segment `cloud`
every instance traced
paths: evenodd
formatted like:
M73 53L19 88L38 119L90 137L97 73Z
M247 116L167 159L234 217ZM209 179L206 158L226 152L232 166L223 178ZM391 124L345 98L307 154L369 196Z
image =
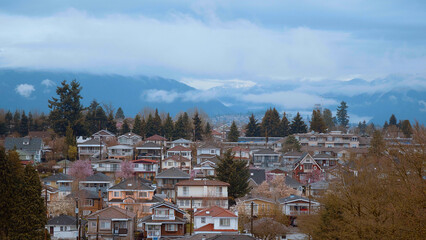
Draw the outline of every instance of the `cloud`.
M253 81L248 80L232 79L200 79L188 78L184 78L180 81L190 86L200 90L206 90L217 87L226 88L235 88L233 89L249 88L254 86L257 84Z
M418 102L420 106L420 111L425 112L426 112L426 101L421 100L421 101Z
M34 90L35 92L35 87L33 85L27 84L19 84L15 89L16 92L20 95L26 98L29 98L31 95Z
M41 84L48 88L56 85L54 81L53 83L53 81L48 79L43 79L45 80L42 80Z
M160 90L154 89L150 89L152 90L148 90L142 93L141 97L145 99L146 101L151 102L161 102L170 103L175 101L179 95L178 93L171 91Z
M279 91L275 92L256 94L251 94L243 95L242 98L245 101L256 103L264 103L282 107L286 109L305 109L312 108L316 104L320 104L323 106L336 105L339 103L333 99L323 98L317 95L300 92L286 91Z

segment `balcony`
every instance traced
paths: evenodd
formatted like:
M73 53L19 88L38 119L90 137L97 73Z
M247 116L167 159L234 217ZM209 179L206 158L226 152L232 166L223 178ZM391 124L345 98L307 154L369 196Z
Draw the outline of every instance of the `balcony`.
M175 215L153 215L152 220L175 220Z
M99 150L88 150L80 149L79 152L81 154L94 154L99 153Z
M291 211L288 213L292 216L302 215L306 215L310 213L309 212L308 210L301 210L299 211Z
M126 228L121 228L117 229L114 229L113 231L113 235L118 235L123 236L127 235L128 231L128 229Z

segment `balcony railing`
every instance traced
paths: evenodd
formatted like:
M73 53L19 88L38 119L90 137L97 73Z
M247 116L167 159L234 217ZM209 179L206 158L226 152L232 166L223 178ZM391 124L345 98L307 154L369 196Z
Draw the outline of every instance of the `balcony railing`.
M307 210L303 211L291 211L289 212L291 216L292 215L304 215L309 214L309 211Z
M126 228L119 228L118 230L116 229L113 230L113 234L116 235L127 235L128 229Z

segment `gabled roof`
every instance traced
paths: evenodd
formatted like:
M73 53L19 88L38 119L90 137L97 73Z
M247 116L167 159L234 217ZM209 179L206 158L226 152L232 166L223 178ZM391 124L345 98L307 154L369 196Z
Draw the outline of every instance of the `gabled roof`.
M317 203L316 201L311 200L307 198L296 195L293 195L293 194L288 197L279 199L278 201L282 204L291 203L291 202L300 201L306 202Z
M183 147L185 146L178 145L172 148L167 150L168 152L175 151L177 152L182 151L191 151L191 149L189 148Z
M211 207L204 209L195 213L194 215L195 217L202 216L221 217L237 217L235 214L228 210L218 206L211 206Z
M101 130L91 135L93 136L97 135L106 136L115 136L115 134L105 129Z
M108 181L110 182L114 180L110 177L100 172L98 172L96 173L95 174L88 177L84 180L84 182L93 181L93 182L100 181Z
M303 184L302 184L293 178L289 176L286 176L285 179L285 184L290 187L293 188L297 188L301 186L303 186Z
M173 143L186 143L188 144L193 143L191 141L186 139L181 138L173 141L171 142Z
M133 218L137 215L131 211L130 211L114 206L106 208L95 212L91 214L86 218L90 220L95 220L99 214L99 216L100 219L104 219L123 218Z
M108 147L108 149L132 149L134 148L128 145L119 145L121 144L113 146Z
M127 138L135 138L133 137L141 138L141 136L132 132L127 132L129 133L126 133L122 135L121 134L118 138L126 137Z
M18 138L6 137L4 144L5 149L7 150L11 150L15 148L15 146L17 150L24 150L33 151L42 150L42 139L40 138L28 138L30 137ZM26 143L28 144L23 144Z
M147 191L151 191L156 190L148 184L152 183L151 182L145 179L137 177L130 177L132 178L128 178L121 182L116 185L115 185L108 189L111 190L136 190Z
M156 135L151 136L146 139L148 141L167 141L167 139L159 135L155 134Z
M229 184L228 183L216 180L183 180L185 181L181 181L175 184L175 186L229 186Z
M231 150L231 151L236 152L241 152L239 151L244 152L250 152L250 149L249 148L245 148L238 146L234 146Z
M134 160L131 162L135 163L150 164L154 164L158 163L158 160L150 159L136 159L138 160Z
M72 225L70 226L74 225L75 227L76 223L76 219L75 216L61 215L56 217L55 217L47 221L47 225L68 225L66 226Z
M153 142L145 142L142 146L138 147L137 148L137 149L146 148L161 148L161 146Z
M174 155L172 156L171 156L167 158L166 158L162 161L172 160L178 162L190 162L191 160L185 157L178 155Z
M48 185L42 184L42 188L43 190L42 194L44 194L44 189L48 189L46 190L53 193L54 192L60 191L59 190L59 189Z
M262 182L266 180L265 169L257 168L251 168L249 169L250 173L250 178L258 185L262 183Z
M323 190L328 188L329 184L327 181L323 180L319 181L318 181L310 184L310 188L316 190Z
M283 154L283 157L299 157L303 155L303 152L299 152L289 151L291 152L287 152Z
M324 153L320 153L313 156L314 159L325 159L323 158L328 159L334 159L336 158L328 154Z
M316 160L312 158L310 154L306 152L307 153L305 153L300 157L298 161L295 165L294 169L297 169L303 161L304 163L308 157L312 159L312 163L316 165L319 168L317 169L322 169L320 165L315 161Z
M270 149L261 149L253 153L253 155L261 155L268 154L279 155L279 153L277 153Z
M275 204L276 202L275 200L268 198L260 196L258 196L246 195L246 196L236 199L236 202L244 202L251 201L249 202L256 200L267 202Z
M62 173L58 173L53 175L52 175L48 177L42 179L43 182L54 182L62 180L67 180L72 181L73 179L73 177L69 175Z
M160 179L167 179L171 178L178 179L189 179L190 177L190 175L182 171L181 170L174 167L165 170L160 173L157 174L155 178Z
M66 196L68 198L72 198L73 200L76 196L77 197L81 199L100 199L99 194L95 192L84 189L83 189L76 192L72 193Z
M90 139L88 140L77 144L78 146L83 145L95 145L100 146L102 144L103 147L105 144L103 142L101 143L99 139Z
M150 209L159 208L157 207L165 206L173 209L183 214L186 214L186 212L178 208L178 206L169 202L163 201L165 202L161 202L154 205L150 207Z

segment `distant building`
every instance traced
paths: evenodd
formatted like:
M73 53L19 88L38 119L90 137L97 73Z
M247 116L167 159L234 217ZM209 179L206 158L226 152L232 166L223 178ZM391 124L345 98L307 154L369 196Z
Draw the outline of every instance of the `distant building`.
M214 206L198 211L194 215L194 233L238 233L238 216L234 213L226 209L222 208L218 206Z
M204 208L215 205L225 208L228 208L228 190L229 184L221 181L213 180L187 180L176 183L176 202L180 209L190 209L192 204L192 208Z
M49 219L47 223L46 228L49 232L52 240L75 240L78 236L78 231L76 227L76 220L75 216L61 215L50 219ZM87 221L86 220L82 220L82 224L84 227L87 223Z
M156 176L157 184L157 193L162 194L166 194L167 198L175 200L175 186L178 182L190 179L190 175L187 173L177 168L173 167L172 168L166 169L164 170Z
M42 152L44 145L42 139L43 138L32 138L28 137L18 138L6 137L4 145L6 151L15 149L19 152L20 160L25 162L33 162L37 163L41 162Z
M136 214L130 211L113 206L103 209L91 214L87 217L88 223L88 230L87 234L89 240L102 239L108 239L133 240L134 238ZM99 226L97 224L99 218Z
M137 143L142 141L142 137L132 132L131 132L124 134L120 136L117 138L119 143L121 144L133 146L134 145Z

